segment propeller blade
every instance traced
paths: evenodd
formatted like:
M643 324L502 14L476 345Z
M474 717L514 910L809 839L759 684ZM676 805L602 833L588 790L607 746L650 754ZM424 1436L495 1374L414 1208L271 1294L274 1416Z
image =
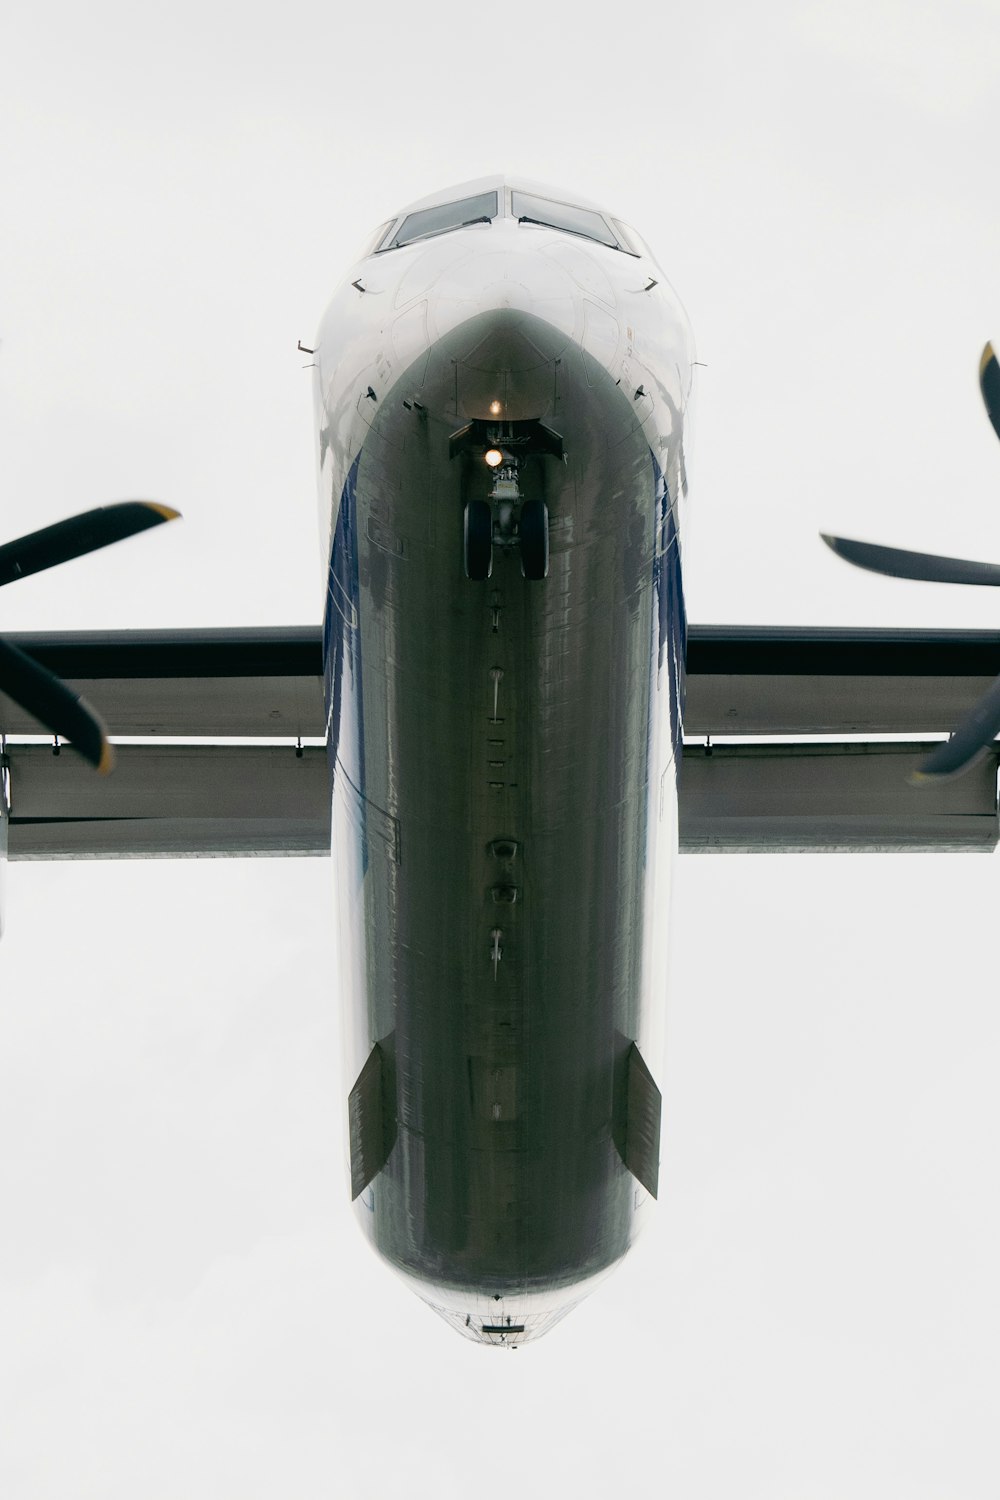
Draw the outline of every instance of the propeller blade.
M63 681L16 647L0 638L0 689L34 717L51 733L69 741L77 752L104 774L113 768L113 751L100 720L83 700L76 696Z
M982 353L979 374L980 386L989 419L998 438L1000 438L1000 368L991 343L987 341Z
M935 778L957 776L970 768L990 745L1000 731L1000 676L974 706L949 740L940 745L911 775L910 780L916 784Z
M971 560L951 558L862 542L821 533L823 541L841 558L861 568L895 577L924 581L992 586L1000 586L1000 566Z
M134 534L178 517L179 513L166 506L147 501L127 501L105 507L100 507L51 525L0 547L0 586L101 548Z

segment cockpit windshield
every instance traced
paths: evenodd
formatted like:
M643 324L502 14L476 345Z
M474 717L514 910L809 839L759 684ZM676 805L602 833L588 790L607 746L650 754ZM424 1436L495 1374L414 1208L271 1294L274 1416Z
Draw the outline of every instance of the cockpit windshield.
M585 237L614 249L623 249L608 223L600 213L514 190L511 195L512 213L519 222L535 223Z
M479 222L490 221L498 215L498 194L492 191L447 204L433 207L408 214L390 240L380 248L384 250L396 248L454 229Z

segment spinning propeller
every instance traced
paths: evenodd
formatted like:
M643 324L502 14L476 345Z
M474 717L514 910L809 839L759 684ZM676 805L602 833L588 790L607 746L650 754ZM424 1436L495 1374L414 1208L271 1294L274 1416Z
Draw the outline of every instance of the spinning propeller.
M886 575L923 581L993 586L1000 586L1000 566L971 560L950 558L861 542L823 534L823 539L838 556L859 567ZM911 779L916 781L955 775L967 770L1000 733L1000 680L999 676L970 711L947 742L938 747L918 768ZM991 344L986 343L981 357L979 375L980 387L987 414L996 434L1000 439L1000 367Z
M93 551L177 517L179 512L149 501L128 501L80 514L0 546L0 586ZM102 772L111 770L114 755L98 716L63 681L10 643L0 638L0 689L55 735L65 738L88 761Z

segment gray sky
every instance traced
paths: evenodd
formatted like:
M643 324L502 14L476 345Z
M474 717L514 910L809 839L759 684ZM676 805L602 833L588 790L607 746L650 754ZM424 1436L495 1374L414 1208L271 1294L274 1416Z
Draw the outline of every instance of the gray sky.
M661 1205L656 1226L611 1281L543 1343L503 1358L459 1340L368 1254L346 1205L331 872L327 861L12 866L0 974L0 1489L6 1500L432 1496L669 1491L690 1500L995 1498L1000 1318L995 860L958 857L684 859L678 869ZM692 315L701 359L686 564L693 621L996 626L995 595L873 579L840 566L815 539L817 528L1000 560L1000 457L975 389L980 345L1000 332L1000 243L995 151L1000 15L994 1L674 6L614 13L529 5L388 12L288 2L270 14L206 1L162 9L57 3L6 20L0 32L0 486L6 537L107 499L149 494L183 509L185 522L3 592L3 626L30 629L311 622L320 618L310 387L295 340L308 342L341 271L370 228L409 199L494 168L520 171L605 201L649 238Z

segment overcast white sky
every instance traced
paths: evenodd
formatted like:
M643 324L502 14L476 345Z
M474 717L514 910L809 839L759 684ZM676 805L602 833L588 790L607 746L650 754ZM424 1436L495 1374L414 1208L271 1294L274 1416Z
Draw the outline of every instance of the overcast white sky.
M461 1342L371 1257L351 1222L342 1162L344 1109L328 861L13 866L8 872L8 931L0 958L0 1494L7 1500L428 1496L670 1493L688 1500L996 1499L1000 1248L996 860L956 857L691 858L679 864L660 1214L655 1228L606 1287L540 1344L506 1357ZM1000 228L995 177L1000 16L995 0L709 3L597 11L535 4L352 9L293 0L269 11L202 0L159 8L54 2L10 14L0 29L0 480L5 538L108 499L147 494L179 506L185 522L4 592L2 625L22 629L317 622L319 614L310 388L296 340L308 342L341 271L370 228L412 197L504 167L576 189L633 221L656 248L693 319L701 357L687 569L692 620L997 626L996 595L871 579L838 564L815 539L818 528L1000 560L1000 456L975 389L980 344L1000 331Z

